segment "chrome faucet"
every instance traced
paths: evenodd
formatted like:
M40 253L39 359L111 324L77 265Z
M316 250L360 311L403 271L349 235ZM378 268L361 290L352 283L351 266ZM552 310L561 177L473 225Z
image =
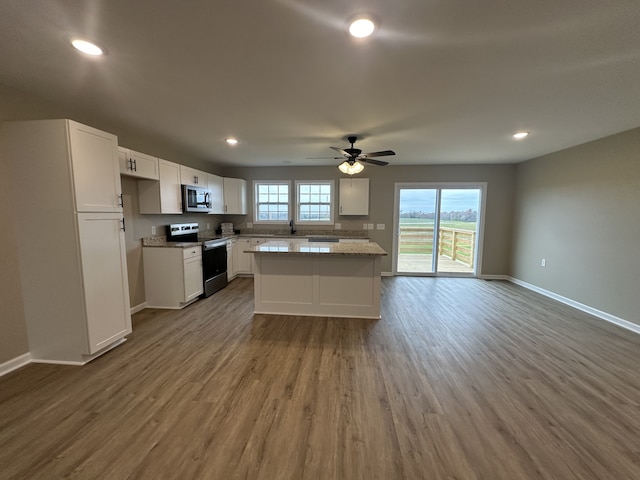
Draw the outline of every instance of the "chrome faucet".
M295 234L296 233L296 229L295 228L293 219L291 219L289 225L290 225L291 233L291 234Z

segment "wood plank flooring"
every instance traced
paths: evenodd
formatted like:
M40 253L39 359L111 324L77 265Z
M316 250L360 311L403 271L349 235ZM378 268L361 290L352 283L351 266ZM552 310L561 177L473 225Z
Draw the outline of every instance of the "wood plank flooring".
M489 479L640 479L640 337L509 283L457 278L384 277L381 321L253 315L253 280L240 278L218 293L181 311L146 310L134 316L134 332L126 343L83 367L31 364L0 379L0 479Z

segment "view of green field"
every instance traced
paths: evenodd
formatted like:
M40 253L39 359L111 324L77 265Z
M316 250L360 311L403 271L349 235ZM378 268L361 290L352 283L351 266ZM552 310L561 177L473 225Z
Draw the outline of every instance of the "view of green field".
M400 217L400 233L399 254L432 254L433 248L433 219L415 218ZM476 231L476 222L450 221L441 221L440 224L441 229L457 229L471 231Z
M439 225L443 228L453 228L474 231L476 230L476 222L448 221L441 221ZM418 227L423 225L432 227L434 222L433 219L413 218L400 217L400 226L414 226Z

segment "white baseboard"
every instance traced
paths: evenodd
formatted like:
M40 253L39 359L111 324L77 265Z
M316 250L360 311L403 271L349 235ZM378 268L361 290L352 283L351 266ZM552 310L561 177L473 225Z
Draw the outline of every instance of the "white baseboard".
M84 366L87 362L79 361L65 361L61 360L41 359L37 359L35 358L31 360L31 363L47 364L56 365L80 366Z
M145 309L148 305L146 301L134 307L131 307L130 312L131 315L133 315Z
M500 280L511 281L511 277L504 275L492 275L486 274L488 275L481 275L477 277L484 280Z
M11 372L28 364L32 361L30 353L26 353L10 360L0 364L0 376L6 375Z
M507 277L507 279L513 283L533 291L594 316L628 330L640 335L640 325L634 323L615 316L606 312L602 311L547 290L512 277Z
M381 276L394 276L394 273L392 272L381 272Z

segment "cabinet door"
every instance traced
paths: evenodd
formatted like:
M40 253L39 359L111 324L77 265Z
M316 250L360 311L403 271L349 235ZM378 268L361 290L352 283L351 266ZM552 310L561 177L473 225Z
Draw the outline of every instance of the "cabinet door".
M207 173L193 168L180 165L180 183L184 185L193 185L202 187L207 189Z
M223 180L224 200L225 203L224 214L247 214L247 184L246 180L234 178L229 178L225 177Z
M120 173L122 174L139 178L155 180L159 180L159 171L158 158L122 147L118 147Z
M181 189L180 180L180 165L161 159L159 160L160 188L160 213L166 214L170 213L174 213L178 214L182 213Z
M131 160L130 154L130 150L126 148L118 146L118 151L119 169L121 174L127 175L131 175L133 170L133 164Z
M202 260L201 256L194 257L184 260L184 289L185 287L184 301L187 302L197 297L203 293L203 283Z
M224 212L223 178L219 176L208 173L207 178L208 188L211 193L211 207L210 214L223 214Z
M236 275L235 263L234 262L235 240L229 240L227 243L227 281L231 281Z
M242 238L236 240L235 250L234 253L235 257L234 260L236 272L245 274L252 273L251 256L253 254L245 253L245 251L250 247L251 243L250 238Z
M340 178L339 205L339 215L369 215L369 178Z
M80 243L80 251L83 279L88 338L88 354L93 354L131 332L131 323L126 258L126 251L122 215L113 213L97 214L82 213L77 215Z
M117 136L73 122L69 120L69 134L71 150L71 161L75 194L76 212L122 212L122 200L118 154Z

